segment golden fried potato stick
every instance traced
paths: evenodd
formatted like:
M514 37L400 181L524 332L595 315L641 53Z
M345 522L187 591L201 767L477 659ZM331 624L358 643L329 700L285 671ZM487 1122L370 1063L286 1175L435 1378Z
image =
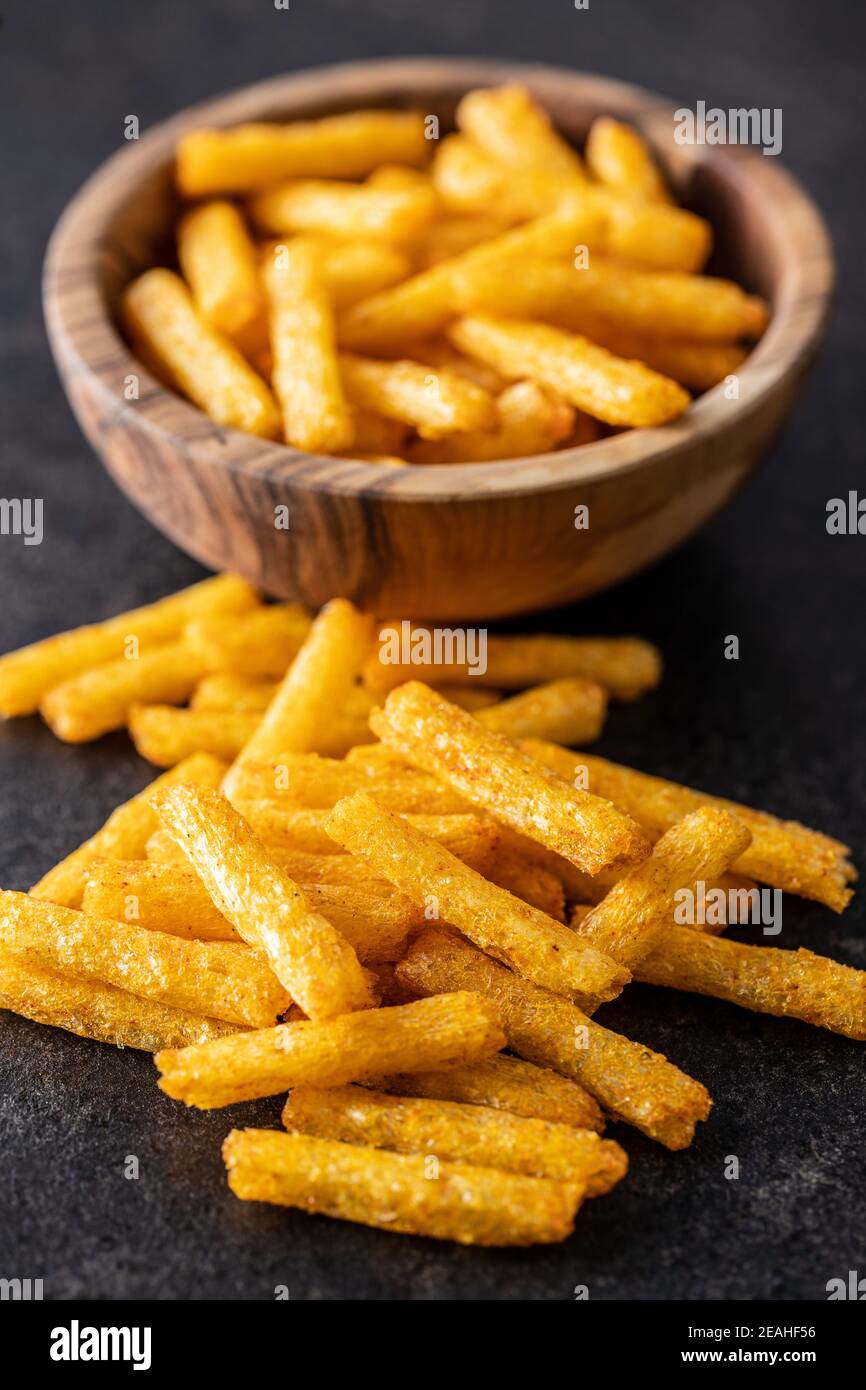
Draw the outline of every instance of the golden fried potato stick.
M347 1144L264 1130L231 1131L222 1148L231 1190L241 1199L271 1202L399 1233L453 1240L464 1245L519 1246L560 1241L569 1235L583 1194L580 1186L521 1176L455 1163L440 1163L432 1172L429 1159L362 1148Z
M571 677L553 680L529 689L477 713L475 717L487 728L512 740L530 737L547 738L559 743L570 744L590 742L600 736L607 711L608 698L605 689L594 681L581 677ZM549 729L549 733L532 732L543 728Z
M230 762L238 755L257 729L262 717L260 713L227 710L183 709L161 704L135 704L128 711L128 729L137 751L142 758L160 767L172 767L196 752L203 751Z
M660 1055L598 1025L566 1000L513 974L455 935L430 929L414 940L405 959L396 967L397 980L416 993L435 996L439 991L464 987L488 998L500 1009L510 1049L540 1066L550 1067L584 1086L612 1116L632 1125L670 1149L683 1149L691 1143L696 1122L707 1119L712 1103L706 1089Z
M514 1057L498 1055L482 1061L449 1066L437 1071L360 1077L360 1084L391 1093L414 1097L453 1101L493 1108L514 1114L601 1133L604 1128L604 1116L597 1102L583 1087L551 1070Z
M575 425L575 412L568 403L530 380L507 385L495 401L496 423L493 429L455 432L438 441L421 439L409 448L409 457L415 463L485 462L544 453L554 450L572 435Z
M259 953L235 943L183 939L127 922L92 916L18 893L0 891L0 942L5 948L47 969L113 986L140 997L240 1026L263 1027L273 1024L292 1002Z
M341 1086L371 1072L423 1071L457 1062L481 1060L501 1050L505 1041L496 1005L472 993L459 992L400 1006L359 1011L322 1022L303 1021L248 1033L215 1047L211 1045L161 1052L155 1061L162 1074L159 1085L171 1097L201 1108L217 1108L239 1101L283 1093L296 1085Z
M89 979L72 978L45 968L31 960L0 947L0 1006L38 1023L61 1028L76 1035L111 1044L152 1052L215 1040L242 1031L235 1025L204 1017Z
M282 256L265 264L263 276L268 302L270 342L273 356L272 386L282 411L286 442L310 453L333 452L351 446L354 428L338 370L334 316L321 271L319 251L301 238L289 242Z
M235 795L239 805L262 801L280 801L294 807L331 808L342 798L358 791L371 791L381 803L404 814L410 813L433 816L473 813L474 807L450 788L429 775L396 763L383 762L370 764L325 758L318 754L286 754L267 762L246 762L237 777Z
M225 786L227 796L231 799L243 765L249 761L266 760L286 752L317 751L322 741L321 731L328 721L325 712L343 709L370 649L372 638L371 620L346 600L336 598L323 608L313 623L308 636L281 684L258 729L228 774Z
M224 626L226 617L254 609L258 604L257 595L247 582L234 575L223 575L202 582L152 604L120 614L103 622L74 629L42 640L0 657L0 717L5 718L33 713L49 690L85 670L122 657L129 650L133 638L139 650L170 642L179 636L186 623L195 618L218 614Z
M691 400L683 387L640 363L621 359L579 335L529 321L490 314L477 314L458 319L449 331L449 338L458 349L491 365L513 379L530 378L555 391L585 413L608 424L617 426L652 427L670 423L686 410Z
M440 215L430 226L421 241L418 258L420 269L427 269L466 251L501 234L508 229L508 221L494 215L480 214L465 215Z
M452 432L491 429L496 425L495 402L488 392L448 368L434 368L409 360L383 361L341 353L339 360L343 383L347 396L355 406L411 426L425 439L437 439Z
M513 1115L491 1108L446 1101L403 1097L354 1086L324 1090L300 1086L293 1090L282 1112L283 1125L289 1132L403 1153L435 1154L437 1159L464 1163L563 1182L575 1182L585 1189L586 1197L598 1196L610 1190L626 1173L628 1159L619 1145L593 1132Z
M672 199L646 140L634 127L606 116L599 116L593 121L587 138L584 155L590 174L602 184L620 193L650 202L670 203Z
M856 1040L866 1040L866 973L804 949L792 950L755 946L706 935L689 927L671 925L657 948L636 967L636 977L644 982L709 995L757 1012L798 1019Z
M404 818L385 809L364 793L340 800L327 822L333 838L392 882L426 912L457 927L476 944L533 981L581 1002L599 997L614 998L628 981L629 975L608 956L592 948L584 952L572 931L490 882L410 825Z
M490 881L558 922L565 922L565 904L563 883L553 872L542 865L516 853L513 849L500 847L485 875Z
M190 708L195 711L226 711L239 714L254 713L264 713L276 692L279 682L218 671L203 678L196 687L190 699Z
M697 393L706 391L738 372L748 355L747 349L739 345L654 337L615 327L605 320L587 316L580 329L584 336L622 358L635 359Z
M196 206L182 217L178 229L178 260L199 312L212 327L232 340L244 352L263 342L261 331L265 313L265 299L260 277L257 250L242 215L234 204L220 199Z
M41 699L40 712L57 737L68 742L90 741L127 723L132 709L139 703L163 702L168 703L185 701L206 669L198 655L182 641L150 648L129 658L122 658L85 671L54 687Z
M261 193L251 200L249 210L253 222L265 233L308 233L342 238L380 241L400 246L417 241L429 225L435 210L435 197L432 188L424 185L401 189L317 179L288 182Z
M484 728L476 718L444 700L420 682L412 681L390 692L383 709L372 712L370 727L387 745L419 767L435 775L504 824L548 847L591 875L611 866L638 862L648 854L649 844L635 823L607 803L550 774L538 776L538 762L502 736Z
M350 945L328 920L312 909L299 886L279 867L231 804L221 794L189 787L176 787L158 792L153 801L162 824L180 844L218 910L233 924L244 941L263 950L275 975L309 1019L325 1019L373 1005L369 980Z
M752 842L732 867L736 872L843 911L853 893L847 885L857 876L848 859L849 847L822 833L729 800L688 788L582 752L575 753L541 741L528 740L523 747L560 776L573 780L575 775L588 776L588 784L597 794L606 797L641 824L654 840L689 812L705 806L727 811L742 821L751 832Z
M521 636L503 636L487 635L485 669L455 660L436 668L450 682L461 685L519 690L560 679L583 678L604 686L614 698L629 700L658 685L661 677L661 657L656 647L638 638L596 638L541 634ZM419 624L408 624L404 629L392 622L381 626L376 650L364 668L364 682L376 694L419 677L419 666L435 667L435 648L430 630ZM384 660L395 629L400 635L401 663ZM403 651L409 657L403 665Z
M272 441L280 437L280 417L277 404L267 386L234 345L211 328L197 310L184 282L170 270L155 268L147 271L126 287L121 300L122 319L135 349L220 426L233 427Z
M206 618L190 623L184 632L184 639L206 662L208 670L230 673L234 676L255 679L266 677L282 679L310 632L312 620L299 605L288 603L260 607L231 623Z
M311 176L348 179L364 177L384 161L414 165L426 163L429 151L423 115L409 111L357 111L313 121L297 121L285 124L249 123L226 130L195 129L182 137L178 145L176 171L178 187L183 196L196 198L217 193L250 193L283 180Z
M570 180L586 180L586 174L580 157L556 131L547 113L535 101L527 88L517 85L508 85L495 88L483 88L470 91L459 103L456 114L457 126L484 151L518 178L524 170L539 167L551 175Z
M647 859L622 877L577 928L578 938L593 944L632 971L651 952L670 928L681 888L692 889L696 882L716 879L741 855L751 841L748 829L730 813L705 806L680 820L658 841Z
M730 280L681 272L651 272L629 269L596 256L588 267L578 268L568 262L542 259L522 265L520 277L505 277L494 268L479 270L457 282L455 295L462 312L482 312L544 322L592 338L592 325L598 321L629 333L713 343L760 337L769 321L766 301L748 294Z
M31 896L69 907L79 907L91 865L97 860L144 858L149 838L158 827L158 818L151 804L151 797L165 787L183 783L216 788L226 772L225 764L207 754L196 754L157 779L128 801L115 809L101 828L68 856L46 873L30 890Z

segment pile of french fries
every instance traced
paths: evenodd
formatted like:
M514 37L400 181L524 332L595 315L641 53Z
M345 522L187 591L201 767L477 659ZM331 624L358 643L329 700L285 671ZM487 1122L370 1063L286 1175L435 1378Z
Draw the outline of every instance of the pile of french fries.
M432 141L429 118L409 111L367 111L284 125L259 124L188 133L177 147L177 189L192 205L176 229L179 271L151 268L126 288L122 318L135 351L160 379L189 398L217 422L306 451L397 465L497 461L593 442L612 429L665 425L685 412L692 396L734 376L767 322L767 305L727 280L700 274L712 247L711 227L703 218L675 205L648 147L635 129L607 117L593 122L582 158L560 135L526 89L512 86L468 92L457 108L457 133Z
M711 926L675 923L676 894L703 885L749 895L759 882L842 911L855 875L845 845L817 831L572 750L599 737L609 699L632 700L660 681L659 653L638 638L490 637L484 674L467 665L401 667L383 659L385 627L339 598L313 618L293 604L265 605L243 580L227 574L108 621L62 634L0 658L0 715L42 714L60 738L78 742L127 724L142 754L167 770L25 893L0 892L0 1006L95 1040L153 1051L165 1095L204 1109L287 1093L280 1130L232 1130L223 1146L230 1186L237 1195L398 1231L485 1245L521 1245L567 1238L581 1202L608 1192L627 1172L622 1143L601 1136L607 1119L635 1128L672 1151L687 1147L712 1106L707 1089L662 1055L605 1027L596 1014L633 980L703 994L866 1040L866 974L817 954L732 942Z

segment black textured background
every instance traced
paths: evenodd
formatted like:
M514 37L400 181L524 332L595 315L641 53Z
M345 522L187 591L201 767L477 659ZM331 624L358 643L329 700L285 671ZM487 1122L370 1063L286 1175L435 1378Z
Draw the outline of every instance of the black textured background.
M860 859L864 817L864 538L826 535L826 499L863 486L864 191L858 158L864 122L862 5L783 0L696 6L692 0L594 0L580 13L569 0L466 0L446 7L419 0L293 0L287 13L265 0L89 0L81 5L5 3L0 31L0 93L7 136L0 224L2 496L45 498L45 542L37 548L0 536L0 650L156 597L199 578L199 568L151 529L113 488L75 427L48 354L40 313L39 266L51 225L82 179L121 142L123 117L135 112L144 127L193 101L282 70L369 56L447 53L543 60L632 79L688 103L784 108L784 159L826 211L840 261L840 293L829 344L783 440L759 478L727 511L674 558L616 592L549 621L570 631L641 632L662 644L668 668L662 689L637 706L614 709L600 752L801 819L847 839ZM298 1299L570 1299L578 1283L602 1299L824 1299L827 1279L866 1266L863 1115L866 1104L862 1046L804 1026L748 1014L718 1003L633 986L603 1020L664 1052L711 1087L716 1109L689 1152L673 1155L623 1129L633 1171L612 1195L587 1206L569 1243L526 1253L464 1250L239 1203L225 1189L218 1146L231 1124L277 1122L277 1101L210 1114L187 1113L157 1092L150 1057L116 1051L2 1015L0 1277L44 1278L48 1298L270 1298L281 1283ZM0 728L0 883L23 889L150 777L122 735L80 748L63 747L35 719ZM825 908L789 901L779 945L809 945L866 968L861 903L839 920ZM723 637L740 635L740 661L723 660ZM740 1157L740 1181L723 1179L724 1158ZM140 1179L123 1178L125 1156L140 1157Z

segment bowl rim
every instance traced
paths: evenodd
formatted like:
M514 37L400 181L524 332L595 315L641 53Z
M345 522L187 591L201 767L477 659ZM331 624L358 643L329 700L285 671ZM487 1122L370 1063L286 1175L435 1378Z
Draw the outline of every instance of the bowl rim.
M62 212L47 245L43 274L43 302L49 341L65 379L81 374L100 387L106 414L115 419L134 412L134 423L209 464L268 481L276 487L406 503L493 499L586 486L632 472L693 449L760 411L778 387L807 364L823 335L833 289L834 269L830 235L817 206L778 159L733 146L673 146L673 102L638 86L594 74L547 65L474 58L410 57L325 65L267 78L181 109L105 160L84 183ZM563 100L577 96L636 123L656 148L668 136L667 157L684 168L720 164L731 181L759 200L785 251L779 293L767 329L738 372L739 399L729 400L721 383L698 398L678 421L663 427L632 429L597 442L549 453L487 463L438 464L404 468L308 453L215 424L198 407L161 385L133 354L115 325L98 279L107 228L146 176L171 161L179 134L195 125L227 126L258 118L281 106L302 120L305 107L323 110L336 100L368 105L402 96L414 81L456 90L519 81ZM126 400L116 383L134 372L142 382L139 401ZM74 297L62 291L77 276Z

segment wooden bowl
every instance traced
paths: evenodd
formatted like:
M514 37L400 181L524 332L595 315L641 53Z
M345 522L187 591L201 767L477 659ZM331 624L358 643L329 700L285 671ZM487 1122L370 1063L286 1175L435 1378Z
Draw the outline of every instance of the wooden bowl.
M116 154L86 183L62 216L48 247L44 283L45 314L55 359L78 421L118 484L146 515L182 548L213 569L234 569L274 595L318 605L336 594L383 614L444 619L497 617L561 605L612 585L673 549L730 499L766 453L789 412L823 333L834 272L827 231L814 205L774 158L736 148L676 145L671 104L634 86L558 69L470 60L413 59L349 64L273 79L184 111ZM217 426L193 406L159 385L132 355L117 329L116 312L121 289L145 267L173 262L172 229L178 207L171 183L177 138L195 126L314 116L374 105L416 108L439 116L444 134L460 96L471 87L518 81L527 84L569 137L581 143L594 116L604 112L635 122L651 142L682 202L711 219L717 236L713 266L772 301L770 328L739 372L739 399L731 400L720 385L704 395L672 426L626 432L580 448L492 464L442 465L402 469L316 456ZM289 506L290 528L274 529L275 506ZM589 529L575 529L575 507L589 506ZM130 376L140 380L140 399L128 400Z

